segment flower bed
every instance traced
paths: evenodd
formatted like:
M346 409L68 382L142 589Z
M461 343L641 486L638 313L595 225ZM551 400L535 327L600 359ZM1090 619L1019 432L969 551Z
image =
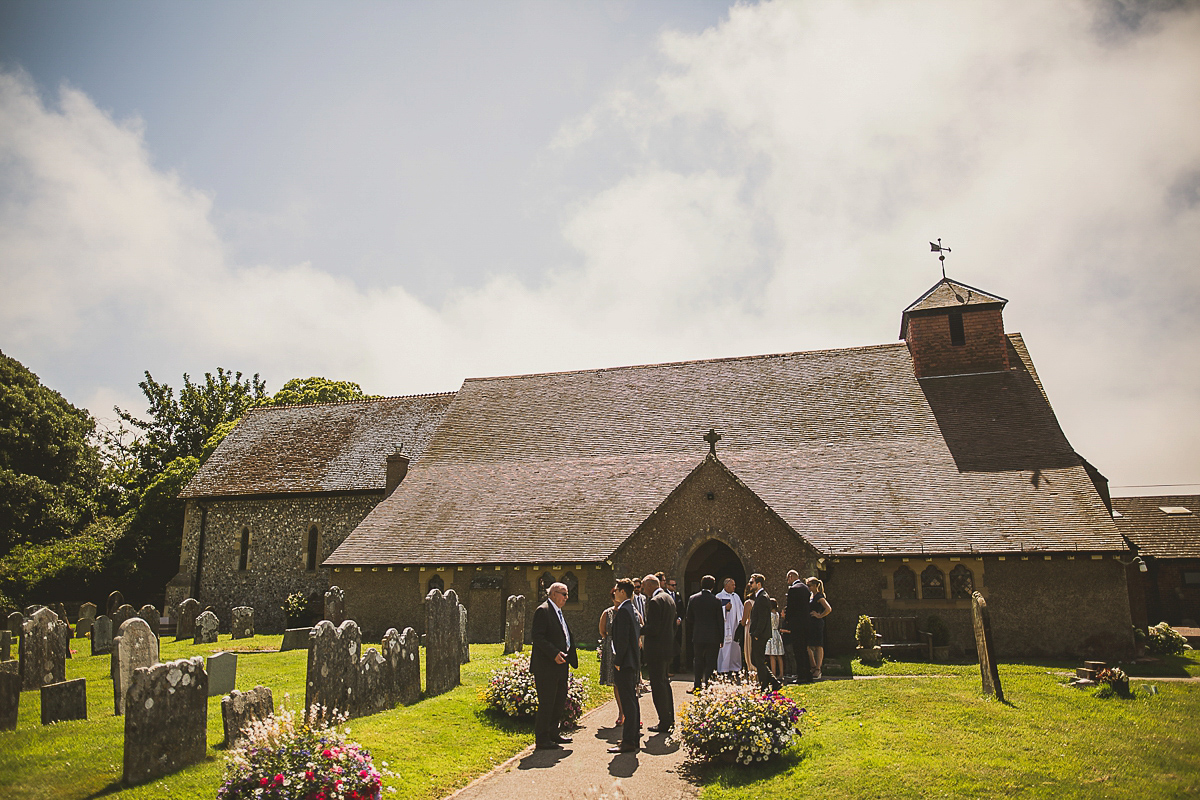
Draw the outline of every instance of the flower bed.
M489 681L480 691L480 698L490 708L514 718L531 718L536 715L538 703L534 679L529 667L529 657L524 654L517 654L505 660L504 664L492 672ZM583 713L586 695L586 678L582 679L571 673L568 679L567 697L562 722L566 724L574 724Z
M767 761L782 752L799 732L799 723L806 710L798 708L794 701L776 692L764 693L755 685L717 681L695 696L693 700L682 707L680 714L680 738L690 758L698 760L721 758L747 764L757 761Z
M274 716L252 725L247 742L230 752L224 780L217 793L218 800L240 800L244 798L286 800L332 800L337 797L352 800L379 800L382 793L382 777L374 766L369 751L346 739L349 729L343 732L319 722L315 715L308 719L297 720L293 711L282 710Z

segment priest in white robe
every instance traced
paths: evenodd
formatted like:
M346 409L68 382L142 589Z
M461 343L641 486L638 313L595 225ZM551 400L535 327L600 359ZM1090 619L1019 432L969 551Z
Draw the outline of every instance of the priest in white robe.
M741 627L744 608L743 602L737 592L736 582L731 578L726 578L723 590L715 596L723 603L724 625L724 637L723 644L718 652L717 673L739 672L742 668L742 646L734 641L735 632Z

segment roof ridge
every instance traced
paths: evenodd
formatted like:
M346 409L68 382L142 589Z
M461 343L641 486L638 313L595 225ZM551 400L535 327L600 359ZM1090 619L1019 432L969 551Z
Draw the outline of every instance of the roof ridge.
M283 409L305 408L323 406L336 406L360 403L375 403L392 400L415 399L432 397L451 396L456 395L457 391L422 393L403 395L368 397L320 403L302 403L275 405L262 404L253 406L246 413L257 411L269 411Z

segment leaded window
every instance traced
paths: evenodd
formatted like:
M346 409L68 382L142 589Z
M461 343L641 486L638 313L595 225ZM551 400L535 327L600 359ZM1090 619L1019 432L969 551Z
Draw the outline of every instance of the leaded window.
M950 571L950 579L951 597L954 599L969 599L974 591L973 574L969 568L962 564L959 564Z
M917 600L917 590L916 575L909 567L901 565L893 574L894 595L896 600Z
M946 599L946 582L944 573L931 563L921 574L921 588L922 599Z

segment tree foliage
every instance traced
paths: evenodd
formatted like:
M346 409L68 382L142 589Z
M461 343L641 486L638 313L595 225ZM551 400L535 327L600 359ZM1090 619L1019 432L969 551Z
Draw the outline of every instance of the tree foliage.
M347 381L335 381L320 377L315 376L307 378L297 378L287 381L280 390L267 401L272 406L302 404L327 403L361 399L370 399L377 396L364 394L359 384Z

